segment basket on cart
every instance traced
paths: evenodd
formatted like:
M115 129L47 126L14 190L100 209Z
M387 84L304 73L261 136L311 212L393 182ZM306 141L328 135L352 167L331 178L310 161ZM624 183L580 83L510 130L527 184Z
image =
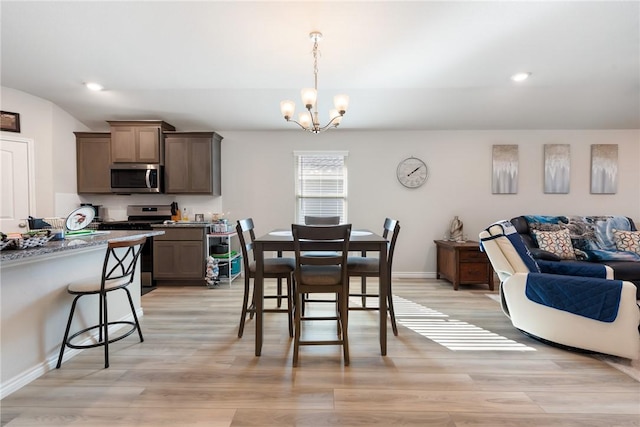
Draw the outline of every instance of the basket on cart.
M60 229L64 230L66 227L66 218L54 217L47 218L40 218L42 219L35 218L31 218L26 222L28 222L29 230L56 229Z

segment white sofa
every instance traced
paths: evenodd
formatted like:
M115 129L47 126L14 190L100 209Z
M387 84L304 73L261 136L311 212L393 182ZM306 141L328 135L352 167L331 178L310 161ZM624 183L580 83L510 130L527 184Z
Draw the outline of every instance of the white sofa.
M508 236L510 231L505 231L511 223L504 221L493 225L479 235L483 247L495 271L500 279L500 292L503 311L511 320L514 327L536 338L564 346L633 359L640 358L640 336L638 328L640 323L640 311L636 299L636 286L629 282L622 282L618 312L613 321L609 322L601 321L535 302L529 299L525 292L528 276L532 274L540 274L530 270L532 259L524 259L520 254ZM601 278L605 286L620 282ZM568 276L556 275L552 278L561 281ZM611 278L611 271L607 270L607 278Z

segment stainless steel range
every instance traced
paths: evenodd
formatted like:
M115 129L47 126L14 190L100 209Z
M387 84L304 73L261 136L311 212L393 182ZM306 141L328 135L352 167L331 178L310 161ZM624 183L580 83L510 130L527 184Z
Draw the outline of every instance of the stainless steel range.
M167 220L171 220L171 205L128 205L127 212L128 219L125 221L118 221L104 222L100 224L99 229L104 230L150 230L152 224L160 224Z
M160 224L167 220L171 220L171 205L128 205L127 210L128 219L125 221L117 221L103 222L98 225L98 230L151 230L153 224ZM153 238L149 237L142 250L141 257L141 283L143 288L154 287L153 272Z

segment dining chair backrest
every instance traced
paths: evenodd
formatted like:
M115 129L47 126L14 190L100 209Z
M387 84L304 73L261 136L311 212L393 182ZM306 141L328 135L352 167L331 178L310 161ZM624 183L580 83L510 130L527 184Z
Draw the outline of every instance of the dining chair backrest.
M341 267L341 280L347 284L347 259L351 229L351 224L325 226L325 225L312 226L292 224L292 233L294 241L294 247L296 259L296 275L302 270L303 266L325 266L336 265ZM338 247L334 246L327 250L327 256L309 256L302 252L301 245L303 241L333 241L339 243ZM313 250L317 253L317 248Z
M238 236L243 258L244 271L249 273L250 269L249 266L251 261L248 255L253 254L254 241L255 239L254 223L252 218L245 218L237 221L236 231ZM248 241L245 237L245 232L249 238Z
M103 265L101 283L101 292L104 292L105 288L110 288L114 287L114 283L117 283L117 287L127 286L133 282L137 263L141 253L142 248L147 239L146 236L140 238L116 241L109 241Z
M399 221L391 218L386 218L384 224L383 237L389 241L388 247L387 264L388 271L391 272L392 268L393 254L394 254L397 238L400 230L400 226ZM391 237L389 240L389 233L391 233Z
M305 215L304 220L306 225L338 225L340 222L340 216L313 216Z

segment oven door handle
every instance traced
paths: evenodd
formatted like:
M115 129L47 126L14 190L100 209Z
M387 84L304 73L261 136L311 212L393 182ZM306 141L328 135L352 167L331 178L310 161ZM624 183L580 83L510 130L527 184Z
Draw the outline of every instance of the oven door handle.
M151 169L147 169L145 176L146 184L147 188L150 189L151 189L151 180L150 182Z

